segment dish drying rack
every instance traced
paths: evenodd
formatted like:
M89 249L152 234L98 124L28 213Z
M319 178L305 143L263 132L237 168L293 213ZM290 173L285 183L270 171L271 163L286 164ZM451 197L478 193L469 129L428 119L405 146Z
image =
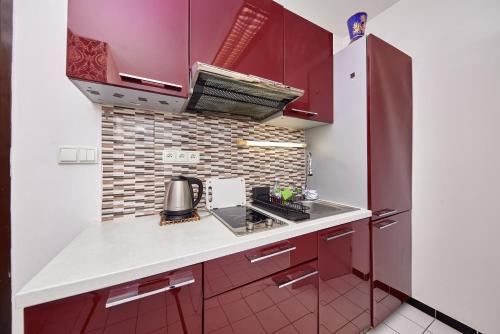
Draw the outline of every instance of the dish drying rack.
M293 201L285 201L281 198L274 196L270 195L270 187L257 187L252 189L252 204L257 207L259 207L286 219L294 221L309 219L311 215L306 211L310 208L299 202Z

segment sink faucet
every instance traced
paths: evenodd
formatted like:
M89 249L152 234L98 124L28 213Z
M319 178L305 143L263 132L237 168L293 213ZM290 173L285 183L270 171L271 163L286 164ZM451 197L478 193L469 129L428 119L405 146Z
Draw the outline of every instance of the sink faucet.
M308 178L309 176L313 176L312 165L312 153L310 152L308 152L307 159L306 173L305 180L305 185L304 190L307 190L308 188Z
M310 152L308 153L307 170L307 176L313 176L312 163L312 153Z

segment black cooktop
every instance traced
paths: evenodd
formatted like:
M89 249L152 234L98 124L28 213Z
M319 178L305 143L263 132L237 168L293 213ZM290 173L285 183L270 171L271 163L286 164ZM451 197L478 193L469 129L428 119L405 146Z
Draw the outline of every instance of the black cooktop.
M212 210L213 215L222 222L234 233L239 236L272 229L288 225L286 223L273 218L263 213L246 206L237 206L235 207L221 208Z

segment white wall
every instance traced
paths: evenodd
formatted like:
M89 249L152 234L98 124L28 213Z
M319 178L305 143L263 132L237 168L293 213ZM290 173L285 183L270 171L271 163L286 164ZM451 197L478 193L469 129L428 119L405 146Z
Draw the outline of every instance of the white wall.
M90 103L65 76L66 14L67 1L55 0L36 1L20 0L14 2L13 91L12 124L13 122L12 163L12 273L13 294L18 290L79 232L87 225L100 221L101 189L101 165L62 166L57 164L57 149L60 144L100 146L100 110ZM20 311L14 313L14 333L20 333Z
M368 23L368 30L404 51L413 57L414 92L413 217L413 293L414 297L485 333L500 333L500 216L497 211L500 201L500 22L497 17L500 12L500 0L471 1L435 0L402 0Z
M330 31L334 34L335 50L339 50L347 45L349 41L347 25L347 19L353 14L360 11L364 11L368 13L368 19L375 17L384 10L400 0L308 0L274 0L281 4L286 8L298 14L312 22Z

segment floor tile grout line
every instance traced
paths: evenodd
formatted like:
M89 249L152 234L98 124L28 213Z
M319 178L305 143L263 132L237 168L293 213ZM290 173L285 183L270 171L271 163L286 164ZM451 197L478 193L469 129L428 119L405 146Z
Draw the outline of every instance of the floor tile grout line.
M423 330L422 334L424 334L436 319L434 317L431 322L427 327L423 327L419 324L413 320L406 316L396 311L395 313L410 321L419 327L423 329ZM397 333L399 333L387 323L385 322L383 322L383 323ZM420 309L419 312L421 312ZM424 313L423 311L422 313Z
M401 313L396 311L396 313L397 313L405 318L409 320L420 327L425 329L426 331L428 327L434 322L435 318L430 317L432 318L432 319L431 323L426 327L424 327L412 319L405 315ZM417 309L420 312L424 314L427 314L423 312Z
M396 330L390 326L386 323L384 321L383 325L384 324L396 333L400 334L402 333L400 333Z
M424 332L425 333L428 331L431 326L435 321L436 320L435 317L427 327Z

